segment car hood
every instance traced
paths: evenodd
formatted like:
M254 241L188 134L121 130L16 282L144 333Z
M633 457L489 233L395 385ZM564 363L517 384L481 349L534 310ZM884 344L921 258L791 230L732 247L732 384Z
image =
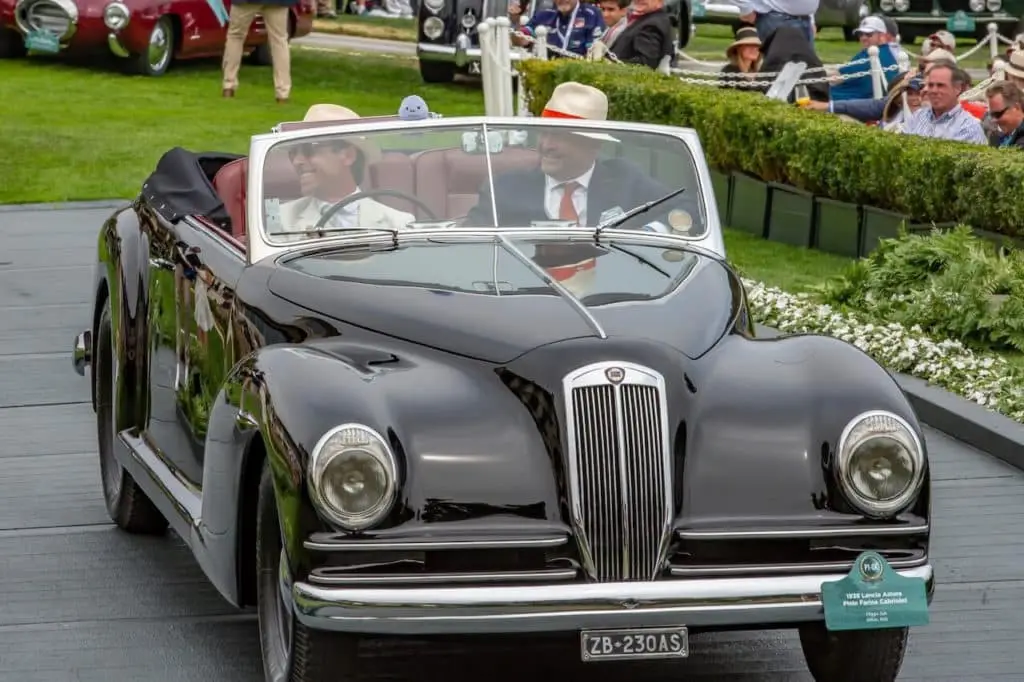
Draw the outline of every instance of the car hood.
M282 257L268 284L271 293L294 304L345 323L403 340L492 363L505 364L530 350L555 342L578 338L636 338L663 343L694 359L703 354L730 328L743 301L742 284L722 262L694 252L618 242L600 246L553 240L512 245L489 240L479 242L421 243L362 254L357 258L338 250L310 252Z

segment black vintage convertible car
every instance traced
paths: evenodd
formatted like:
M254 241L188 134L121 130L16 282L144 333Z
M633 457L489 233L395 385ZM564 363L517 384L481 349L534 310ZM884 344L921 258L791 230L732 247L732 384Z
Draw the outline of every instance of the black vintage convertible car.
M852 631L832 615L866 597L846 593L835 606L824 596L859 569L867 581L891 574L931 598L929 479L926 449L913 411L888 372L852 345L828 337L755 338L743 283L727 264L707 166L695 132L667 127L552 119L452 118L412 122L384 119L281 126L252 140L249 156L167 151L131 205L115 212L99 230L92 325L75 340L74 367L91 377L104 493L110 516L127 533L180 534L213 584L232 605L256 607L267 680L345 680L357 673L357 636L578 633L581 661L687 657L690 632L720 629L798 628L809 669L819 682L891 682L900 670L909 631L878 606Z

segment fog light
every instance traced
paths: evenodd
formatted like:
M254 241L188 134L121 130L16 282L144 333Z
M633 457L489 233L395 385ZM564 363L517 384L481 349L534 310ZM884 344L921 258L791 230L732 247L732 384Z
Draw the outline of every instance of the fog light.
M428 17L423 24L423 32L426 37L432 40L435 40L441 36L444 30L444 23L439 17Z
M104 23L109 30L118 31L127 26L130 20L130 13L126 5L120 2L112 2L105 7L103 15Z

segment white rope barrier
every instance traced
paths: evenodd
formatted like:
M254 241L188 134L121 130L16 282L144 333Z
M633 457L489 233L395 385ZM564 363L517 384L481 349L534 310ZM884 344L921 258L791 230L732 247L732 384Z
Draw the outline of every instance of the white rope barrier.
M551 55L578 60L605 60L622 63L599 42L585 57L548 43L548 27L537 27L532 36L517 31L506 17L483 20L478 26L485 108L488 115L507 116L530 116L525 90L520 87L516 96L513 95L514 82L520 77L512 62L530 58L546 60ZM911 67L911 59L921 57L902 48L895 64L883 68L878 57L879 47L870 46L867 58L852 60L846 64L807 68L793 86L797 92L806 92L806 86L814 84L832 85L858 78L871 77L873 98L883 98L888 89L887 72L907 72ZM700 65L702 69L670 68L669 74L685 84L766 91L784 72L724 73L718 71L726 62L706 62L695 59L678 49L675 54L687 65ZM962 95L961 100L983 97L985 89L994 82L1005 79L1005 62L997 56L1000 44L1018 45L1022 40L1011 40L999 34L995 22L987 26L988 35L976 45L957 57L958 62L970 57L988 45L994 66L993 74ZM515 36L519 42L527 44L527 49L517 48L516 59L512 59L511 41L504 36ZM870 68L850 74L838 73L837 68L864 65ZM823 74L815 77L806 77L810 74Z

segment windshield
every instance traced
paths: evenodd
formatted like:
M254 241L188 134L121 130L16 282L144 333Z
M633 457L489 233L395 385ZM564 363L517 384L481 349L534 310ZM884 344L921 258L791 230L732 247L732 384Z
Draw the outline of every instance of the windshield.
M491 125L327 134L278 143L269 149L262 171L262 223L270 243L291 243L355 229L402 230L433 223L461 227L597 226L649 203L656 203L648 210L633 216L616 227L644 229L700 239L706 231L706 218L694 159L683 139L666 134L620 130L611 122L606 130L530 125L519 127Z

